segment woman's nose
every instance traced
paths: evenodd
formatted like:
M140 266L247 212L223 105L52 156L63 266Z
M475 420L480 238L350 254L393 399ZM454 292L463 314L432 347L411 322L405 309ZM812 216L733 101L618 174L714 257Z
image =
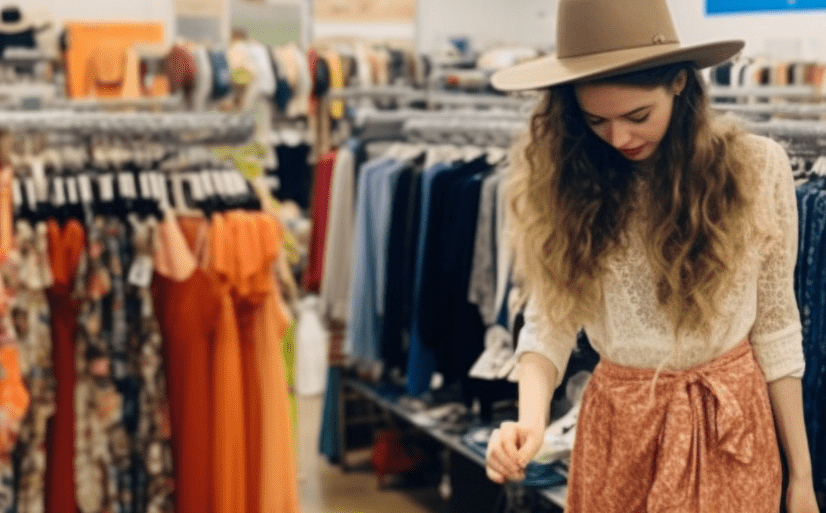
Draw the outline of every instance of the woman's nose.
M609 142L614 148L621 149L630 141L631 137L630 130L619 123L615 124L612 124L610 128L609 138Z

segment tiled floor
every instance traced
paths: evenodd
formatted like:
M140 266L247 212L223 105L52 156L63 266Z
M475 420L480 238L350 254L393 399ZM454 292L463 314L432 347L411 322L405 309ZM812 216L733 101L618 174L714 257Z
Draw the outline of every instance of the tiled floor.
M445 507L435 487L404 485L397 481L388 482L385 488L379 489L376 477L369 464L369 451L349 454L348 461L353 468L345 473L337 466L330 465L317 451L319 423L323 404L321 397L305 398L299 400L299 464L300 492L302 513L440 513Z

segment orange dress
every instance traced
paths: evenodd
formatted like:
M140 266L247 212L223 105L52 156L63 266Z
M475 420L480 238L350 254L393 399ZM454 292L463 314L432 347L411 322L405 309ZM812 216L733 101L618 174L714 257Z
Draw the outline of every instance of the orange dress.
M215 281L198 264L199 237L205 236L207 228L205 220L171 218L159 225L155 259L155 274L152 286L155 312L163 338L164 357L172 432L173 467L175 473L176 513L214 513L215 471L216 463L211 449L214 441L214 391L213 362L214 346L219 330L218 324L221 302Z

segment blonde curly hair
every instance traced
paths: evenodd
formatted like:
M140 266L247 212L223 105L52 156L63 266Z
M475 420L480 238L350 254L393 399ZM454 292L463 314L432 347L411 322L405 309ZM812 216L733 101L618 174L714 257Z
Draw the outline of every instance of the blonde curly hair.
M516 274L550 325L574 330L594 318L600 298L599 282L607 256L624 246L623 236L633 212L635 184L641 180L653 199L645 205L646 231L643 238L656 280L658 301L672 319L675 336L685 330L708 332L736 268L746 250L746 239L756 228L750 214L758 177L745 163L749 156L741 143L745 133L737 123L712 114L700 75L690 63L677 63L599 81L605 83L653 88L671 86L683 72L687 75L685 89L675 98L671 122L659 149L654 173L643 173L600 138L588 126L576 98L574 85L567 84L549 89L532 114L528 131L512 148L509 190L510 240L516 256Z

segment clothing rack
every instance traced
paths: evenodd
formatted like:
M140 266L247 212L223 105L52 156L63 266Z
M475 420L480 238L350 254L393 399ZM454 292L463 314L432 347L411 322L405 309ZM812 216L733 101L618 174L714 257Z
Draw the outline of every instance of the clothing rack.
M753 116L769 116L778 115L794 117L802 117L817 118L826 116L826 103L808 104L786 103L744 104L728 104L723 103L711 105L714 109L723 112L729 112Z
M791 98L796 98L823 99L824 95L811 86L760 86L748 87L726 86L712 86L708 88L708 96L714 100L724 98L740 99L747 98L772 98L776 97Z
M29 112L0 112L0 133L18 134L50 132L55 133L70 133L83 138L99 135L134 138L144 141L173 142L181 144L203 144L245 142L251 137L255 129L255 122L251 115L243 114L207 113L160 113L142 112L120 113L96 112L79 112L72 110L45 110Z

